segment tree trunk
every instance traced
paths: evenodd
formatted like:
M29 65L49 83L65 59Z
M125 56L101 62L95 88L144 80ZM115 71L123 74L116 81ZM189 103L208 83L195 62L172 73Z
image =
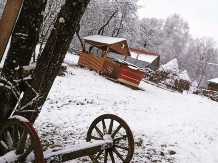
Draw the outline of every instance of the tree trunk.
M47 0L25 0L22 9L15 27L12 34L10 47L4 65L2 72L2 73L5 77L7 79L12 82L15 78L16 74L15 68L19 66L19 67L27 65L29 65L32 55L38 42L40 28L43 21L43 17L42 13L45 9L46 4ZM16 78L19 79L19 77Z
M35 112L26 112L19 114L25 117L33 123L38 116L39 111L40 112L41 108L45 101L55 79L69 47L71 41L74 35L79 24L81 18L90 0L79 0L81 1L73 0L66 0L64 5L63 5L56 21L42 53L39 59L38 59L36 67L32 75L31 87L27 88L21 101L21 105L20 109L31 110L35 110Z
M14 94L11 92L11 88L6 88L12 86L11 83L17 88L19 92L23 91L22 83L18 86L15 80L22 80L22 66L28 65L30 61L36 45L38 42L38 38L40 29L43 19L42 13L45 9L46 4L48 0L24 0L23 6L20 13L12 34L11 39L10 47L3 67L2 73L0 77L0 85L3 84L4 86L0 86L0 92L1 96L0 101L0 122L5 119L10 115L11 110L16 104L19 97L15 98Z

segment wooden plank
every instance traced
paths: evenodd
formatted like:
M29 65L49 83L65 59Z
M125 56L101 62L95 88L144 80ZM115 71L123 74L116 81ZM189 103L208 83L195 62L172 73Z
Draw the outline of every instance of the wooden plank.
M1 62L3 55L12 31L13 27L15 23L20 10L23 2L23 0L8 0L5 6L0 22L0 56L0 62Z
M118 81L134 86L138 86L143 77L145 73L146 72L144 72L137 70L132 69L127 66L123 65L120 65L120 69L118 79Z
M103 70L104 58L101 58L90 54L84 53L82 52L80 55L79 59L78 64L89 68L92 69L96 70L100 72L104 71Z
M68 161L73 159L81 157L86 156L92 155L110 148L113 146L113 140L94 140L96 141L87 142L71 146L68 147L63 149L58 147L44 152L44 158L46 163L56 163Z
M119 74L120 66L121 65L107 58L104 63L103 68L103 72L108 75L112 77L113 77L117 78Z

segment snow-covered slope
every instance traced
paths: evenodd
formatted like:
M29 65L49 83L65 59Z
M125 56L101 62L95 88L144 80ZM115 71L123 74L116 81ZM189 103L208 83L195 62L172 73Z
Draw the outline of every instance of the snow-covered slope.
M203 97L192 94L186 92L182 94L160 89L142 81L139 86L143 90L133 90L123 85L114 82L107 79L93 71L75 66L79 56L68 54L65 59L65 62L72 65L68 69L65 77L57 77L40 114L35 123L35 126L44 144L49 144L51 147L58 146L64 147L66 145L84 142L88 128L91 123L97 116L108 113L117 115L124 119L130 127L133 133L136 143L135 153L133 159L134 163L148 163L155 160L158 162L191 163L218 163L218 103ZM68 161L73 163L80 162L92 162L82 158L76 160Z

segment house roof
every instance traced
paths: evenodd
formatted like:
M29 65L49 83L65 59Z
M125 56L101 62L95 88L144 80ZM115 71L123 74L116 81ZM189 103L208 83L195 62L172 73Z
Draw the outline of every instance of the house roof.
M217 83L218 85L218 78L216 78L208 80L208 82L215 83Z
M134 65L140 68L144 68L150 65L150 63L145 61L137 60L136 62L136 59L131 57L127 57L125 63L129 64L130 65ZM110 58L112 58L118 61L119 62L124 62L125 58L124 56L120 55L119 55L115 53L110 52L107 56Z
M121 38L111 37L107 36L97 35L91 35L93 36L89 36L82 38L85 40L97 42L110 45L116 43L126 40L127 39Z
M144 61L150 63L152 63L158 56L159 58L159 54L148 52L147 51L134 48L128 48L130 49L131 57L133 58L137 58L137 56L139 53L138 60Z

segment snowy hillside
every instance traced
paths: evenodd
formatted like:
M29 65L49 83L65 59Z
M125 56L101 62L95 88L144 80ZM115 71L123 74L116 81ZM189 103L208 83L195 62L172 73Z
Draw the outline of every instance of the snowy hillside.
M205 97L195 95L184 92L183 94L172 92L155 87L144 82L139 83L141 90L133 90L123 85L114 82L107 79L93 71L75 66L77 64L78 56L67 54L65 61L69 66L65 77L57 77L47 99L39 116L35 123L35 126L44 144L50 145L50 147L59 146L63 147L70 144L75 144L84 142L89 126L94 119L100 115L108 113L117 115L124 119L130 127L133 133L135 140L135 153L132 162L137 163L163 162L184 163L218 163L218 103L210 100ZM81 162L91 162L84 158L77 160L67 161L72 163Z

